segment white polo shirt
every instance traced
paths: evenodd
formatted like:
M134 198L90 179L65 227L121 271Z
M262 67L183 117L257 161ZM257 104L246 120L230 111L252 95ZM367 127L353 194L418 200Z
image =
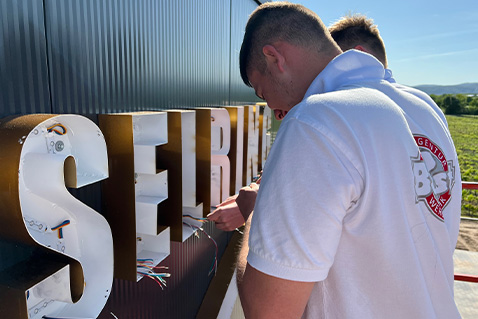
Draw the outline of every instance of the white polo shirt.
M457 156L448 130L432 108L422 100L396 88L385 80L383 66L373 57L351 49L335 58L314 80L302 101L288 113L282 123L265 166L253 216L249 240L248 263L261 272L288 280L316 282L303 317L310 318L459 318L453 297L453 252L457 241L461 204L461 182Z

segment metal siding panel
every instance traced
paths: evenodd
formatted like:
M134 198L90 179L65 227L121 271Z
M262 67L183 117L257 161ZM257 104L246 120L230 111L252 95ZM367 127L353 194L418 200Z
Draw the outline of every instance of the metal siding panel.
M0 2L0 117L16 114L47 113L51 111L49 94L44 23L44 14L42 0L30 1L23 1L5 0Z
M189 0L171 1L137 0L104 1L84 0L45 0L48 36L53 108L55 113L70 113L89 114L187 107L224 105L229 103L229 18L230 4L228 0L200 1Z
M243 40L245 27L249 16L256 7L257 9L257 3L253 0L249 0L237 1L231 0L231 48L230 89L230 97L231 105L249 104L254 101L262 101L256 97L253 89L248 87L244 84L240 75L239 64L239 54Z
M152 280L144 277L139 283L115 279L113 285L112 292L105 307L98 318L103 319L111 319L111 312L119 318L151 319L164 318L194 318L201 304L207 288L213 275L207 276L214 257L214 245L204 234L199 233L200 238L192 236L184 243L172 242L171 247L171 254L159 265L168 266L171 277L167 279L167 287L163 290ZM203 226L207 233L217 241L219 248L219 258L221 257L232 234L218 230L211 222Z

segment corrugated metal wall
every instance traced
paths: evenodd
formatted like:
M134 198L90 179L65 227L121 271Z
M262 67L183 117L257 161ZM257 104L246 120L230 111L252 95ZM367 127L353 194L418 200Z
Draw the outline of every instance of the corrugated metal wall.
M197 1L193 0L160 1L152 0L62 0L45 0L45 11L52 92L52 105L54 113L73 113L92 114L116 112L126 110L154 110L165 108L222 105L229 103L229 60L230 34L229 30L230 2L222 0Z
M169 267L171 277L167 279L167 287L163 290L152 280L144 278L138 283L115 279L113 285L112 293L99 317L101 319L113 319L112 313L121 319L130 318L195 318L213 275L207 276L214 258L215 246L204 234L199 233L200 238L192 236L184 243L171 243L171 255L165 259L160 265ZM204 230L218 242L221 257L232 234L217 230L212 224L207 224Z
M243 85L238 72L238 55L245 23L249 14L258 4L251 0L103 0L2 0L0 4L0 84L0 116L35 113L59 113L92 114L139 110L154 110L165 108L226 105L257 100L252 91Z
M257 5L257 1L248 0L0 0L0 117L18 114L43 113L63 113L82 114L97 122L97 114L102 113L179 108L193 108L199 106L239 105L257 100L252 90L244 86L239 76L238 56L244 28L248 16ZM137 284L115 279L111 295L99 318L114 318L111 312L119 318L194 318L211 279L208 273L214 254L213 243L202 234L201 238L192 237L184 243L172 243L171 255L161 263L168 266L173 277L168 279L168 288L163 291L155 282L144 279ZM34 249L0 239L0 270L30 258ZM70 192L87 204L101 213L101 189L99 183ZM219 231L212 225L206 225L206 231L218 242L220 257L230 239L230 234Z
M51 112L51 108L49 96L49 91L46 44L44 22L43 0L22 1L2 0L0 6L0 118L13 114L46 113Z
M231 19L231 51L230 55L231 59L230 70L230 101L238 101L244 103L248 103L251 101L258 101L258 100L253 91L245 86L241 78L239 68L239 53L244 35L245 25L249 16L258 5L253 1L236 1L232 0Z

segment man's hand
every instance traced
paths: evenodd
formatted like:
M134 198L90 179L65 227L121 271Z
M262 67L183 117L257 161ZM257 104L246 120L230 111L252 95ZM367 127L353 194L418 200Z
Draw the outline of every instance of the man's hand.
M243 225L245 222L244 218L236 202L237 194L228 198L223 202L217 206L217 207L214 211L207 215L208 221L214 221L217 228L226 231L231 231Z
M243 225L253 210L259 187L256 183L250 184L252 185L241 188L238 195L235 195L228 198L223 202L217 206L215 210L207 216L208 220L216 222L216 228L226 231L231 231Z

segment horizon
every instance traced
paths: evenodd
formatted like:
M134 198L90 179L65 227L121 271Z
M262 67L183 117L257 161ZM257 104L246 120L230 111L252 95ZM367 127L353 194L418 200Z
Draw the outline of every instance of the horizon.
M478 3L474 0L458 0L451 6L449 1L441 0L434 1L432 6L429 2L407 0L383 4L383 1L373 0L363 0L359 2L348 0L343 0L337 3L313 0L291 0L291 2L299 3L317 13L327 27L344 15L351 13L361 13L374 20L385 43L389 67L392 71L397 82L410 86L427 85L440 85L445 86L469 83L478 83L478 42L472 39L478 39Z
M450 84L446 84L442 85L438 84L419 84L413 86L457 86L471 84L477 84L478 86L478 82L463 82L465 83Z

